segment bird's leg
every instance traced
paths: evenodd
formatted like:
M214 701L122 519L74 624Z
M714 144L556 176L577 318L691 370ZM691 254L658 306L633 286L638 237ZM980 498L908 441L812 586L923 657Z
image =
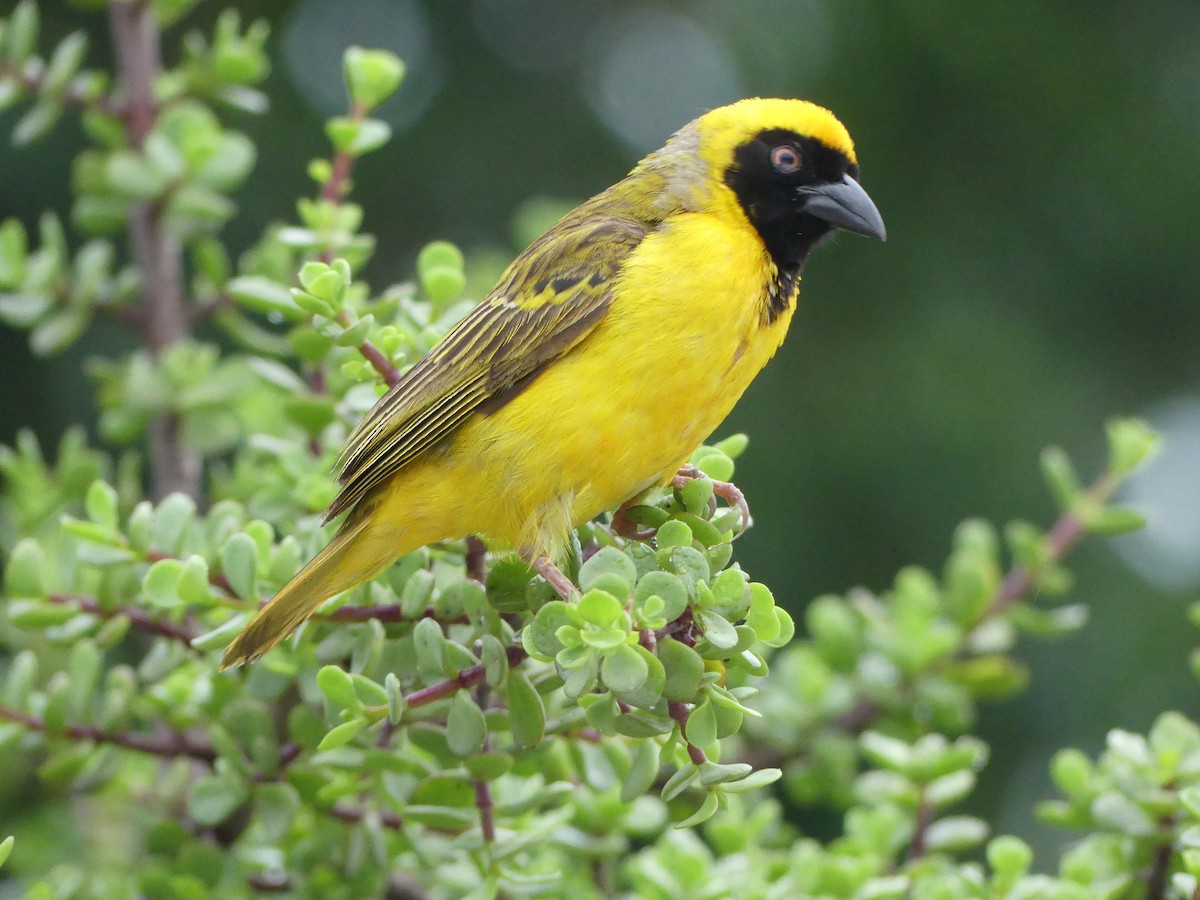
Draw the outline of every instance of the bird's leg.
M751 522L751 514L744 493L731 482L712 480L714 495L721 498L729 505L739 509L741 516L741 524L735 538L740 537L745 531ZM691 463L681 466L671 482L673 488L682 488L693 479L707 477L704 473Z
M543 554L537 556L532 560L532 564L535 569L551 586L564 601L571 602L579 593L576 587L548 556Z

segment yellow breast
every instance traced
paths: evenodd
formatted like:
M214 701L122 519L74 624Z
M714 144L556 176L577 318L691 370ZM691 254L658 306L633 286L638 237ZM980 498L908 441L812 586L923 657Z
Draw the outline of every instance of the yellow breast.
M384 517L405 523L406 545L482 533L521 549L554 554L570 528L648 488L665 483L703 440L717 427L784 338L793 310L794 296L783 314L766 324L762 310L774 270L754 232L711 214L680 214L646 238L623 267L612 308L600 326L575 349L549 366L527 389L493 415L476 415L463 426L444 451L403 470L386 492Z

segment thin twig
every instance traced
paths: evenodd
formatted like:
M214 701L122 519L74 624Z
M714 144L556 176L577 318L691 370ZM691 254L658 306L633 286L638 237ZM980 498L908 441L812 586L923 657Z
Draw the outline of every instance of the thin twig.
M469 535L466 540L465 569L468 577L480 584L485 584L487 575L486 570L486 563L487 547L483 540L476 535Z
M699 766L707 762L707 757L702 749L692 744L687 738L686 730L687 722L690 711L688 704L681 701L668 701L668 710L670 715L679 725L681 735L685 740L689 757L694 765Z
M925 855L928 830L933 821L933 809L926 797L923 787L919 794L914 832L909 844L907 855L907 860L911 862L921 858Z
M186 627L167 621L153 618L144 611L132 606L125 605L112 607L103 607L95 597L52 593L46 598L57 604L77 606L81 611L105 618L113 618L124 615L136 629L167 637L188 644L197 636Z
M125 105L104 94L88 94L81 79L75 78L57 98L64 106L81 111L95 110L114 117L122 118L127 114ZM44 85L45 65L16 64L9 60L0 60L0 78L12 79L25 94L41 94Z
M71 724L58 728L51 728L42 718L0 705L0 718L51 735L114 745L166 758L185 757L212 764L217 756L211 745L193 740L185 733L171 731L159 737L133 732L107 732L93 726Z
M427 705L450 696L463 689L470 688L482 681L485 675L485 665L479 664L464 669L446 680L416 691L405 696L404 701L405 708L413 708ZM510 667L517 665L528 656L523 648L514 645L507 648L507 656Z
M494 804L489 783L486 779L476 779L474 783L475 804L479 812L481 834L485 846L490 846L495 840ZM490 691L486 681L481 681L476 689L476 701L481 709L486 710ZM485 734L482 753L491 753L492 745L490 734Z

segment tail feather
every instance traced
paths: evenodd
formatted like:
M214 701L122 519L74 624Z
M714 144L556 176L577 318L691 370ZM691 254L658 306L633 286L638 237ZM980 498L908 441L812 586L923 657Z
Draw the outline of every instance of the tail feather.
M255 661L294 631L325 600L366 580L387 561L374 552L371 541L361 539L371 519L365 517L355 524L349 524L260 610L238 636L226 649L220 665L220 670Z

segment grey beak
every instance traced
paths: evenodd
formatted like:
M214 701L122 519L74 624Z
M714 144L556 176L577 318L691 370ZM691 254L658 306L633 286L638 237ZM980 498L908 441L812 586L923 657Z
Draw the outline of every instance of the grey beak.
M807 198L804 208L805 212L844 230L886 241L886 229L879 211L865 190L848 174L839 182L800 189L800 194Z

